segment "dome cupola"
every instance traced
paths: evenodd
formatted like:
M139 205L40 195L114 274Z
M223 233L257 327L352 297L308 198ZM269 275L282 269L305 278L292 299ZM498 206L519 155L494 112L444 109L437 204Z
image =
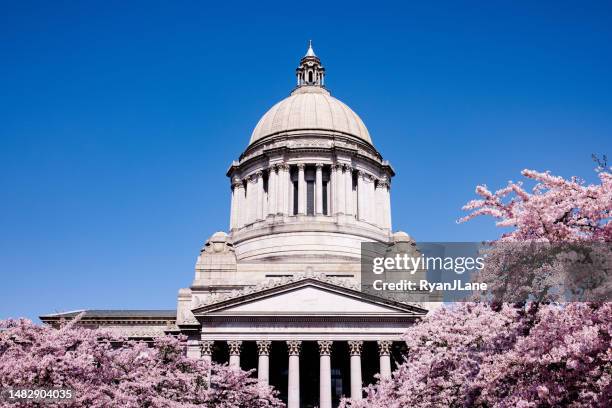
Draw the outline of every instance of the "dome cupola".
M324 83L325 69L321 63L319 57L314 52L312 45L312 41L309 41L309 47L306 54L302 58L298 67L296 70L297 84L298 87L305 86L315 86L324 87Z
M307 51L296 70L297 86L288 97L277 103L262 116L252 133L249 144L251 145L257 142L285 136L298 137L304 134L316 133L323 136L349 138L363 142L372 143L368 130L362 120L351 108L341 101L333 97L325 86L325 69L316 55L310 43Z

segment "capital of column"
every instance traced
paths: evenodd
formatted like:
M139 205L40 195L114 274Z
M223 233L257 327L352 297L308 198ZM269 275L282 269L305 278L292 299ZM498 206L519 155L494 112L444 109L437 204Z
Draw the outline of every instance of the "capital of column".
M241 351L242 341L240 340L235 340L231 341L228 341L229 351L230 357L231 355L238 356L239 356Z
M303 163L298 163L297 166L299 170L304 170L305 166L305 164Z
M290 340L286 342L288 347L288 352L290 356L298 356L300 353L301 345L302 341L300 340Z
M258 355L269 355L270 353L270 349L272 342L267 340L263 340L259 341L256 341L256 343L258 351Z
M204 356L211 356L212 354L212 350L214 345L214 341L202 341L201 346L201 354Z
M272 172L276 173L279 167L279 165L277 164L273 164L268 166L268 170L270 173Z
M391 348L392 344L392 341L386 340L382 340L377 342L378 343L379 355L383 356L387 356L390 355Z
M234 176L232 179L231 184L233 188L240 186L238 185L242 185L242 179L237 176Z
M315 165L317 169L320 169L324 167L324 164L322 163L316 163Z
M380 188L385 189L390 187L390 184L388 180L386 179L380 179L377 184L377 188Z
M261 178L263 175L263 171L261 170L259 170L254 173L254 174L257 178Z
M250 175L246 178L248 182L252 183L256 183L258 177L256 173Z
M343 166L342 166L345 172L352 172L353 168L350 164L343 164Z
M325 340L321 341L317 341L319 348L320 355L324 356L328 356L331 355L331 350L333 342L328 340Z
M363 341L357 340L359 341L348 341L349 350L349 354L352 356L357 356L361 355L362 349Z
M285 163L281 163L277 165L279 170L289 170L290 167L289 164Z
M335 163L331 165L331 169L334 170L339 170L341 171L343 167L344 166L340 163Z

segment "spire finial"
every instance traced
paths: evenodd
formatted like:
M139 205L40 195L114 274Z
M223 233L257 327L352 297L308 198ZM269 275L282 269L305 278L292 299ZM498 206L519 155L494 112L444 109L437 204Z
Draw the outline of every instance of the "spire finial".
M324 87L324 81L325 69L321 63L320 59L316 55L312 47L312 40L309 40L307 53L302 57L300 64L296 70L297 82L297 87L308 86L313 86Z
M309 46L306 54L305 57L316 57L316 56L312 47L312 40L309 40Z

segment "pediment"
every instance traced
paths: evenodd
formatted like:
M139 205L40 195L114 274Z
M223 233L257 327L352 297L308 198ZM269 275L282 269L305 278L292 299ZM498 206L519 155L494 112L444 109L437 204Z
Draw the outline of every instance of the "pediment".
M403 316L409 315L420 316L426 314L427 310L414 306L392 301L326 282L321 282L314 279L305 280L245 295L196 308L192 312L197 316L211 315L240 316L264 316L268 315L313 316Z

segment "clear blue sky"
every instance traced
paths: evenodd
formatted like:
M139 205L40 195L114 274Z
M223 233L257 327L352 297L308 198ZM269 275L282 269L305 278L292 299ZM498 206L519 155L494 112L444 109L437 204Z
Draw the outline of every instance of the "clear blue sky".
M294 83L294 70L310 38L327 69L327 83L333 94L357 111L368 126L377 147L398 173L392 187L393 227L406 231L419 240L463 241L489 239L498 234L489 219L457 226L461 205L472 197L475 184L483 182L497 189L526 167L593 179L591 153L612 153L612 3L575 1L433 2L396 3L253 2L1 1L0 14L0 317L27 316L80 308L174 308L178 288L190 285L198 249L213 231L227 229L230 191L224 172L245 147L256 121L270 106L288 94Z

